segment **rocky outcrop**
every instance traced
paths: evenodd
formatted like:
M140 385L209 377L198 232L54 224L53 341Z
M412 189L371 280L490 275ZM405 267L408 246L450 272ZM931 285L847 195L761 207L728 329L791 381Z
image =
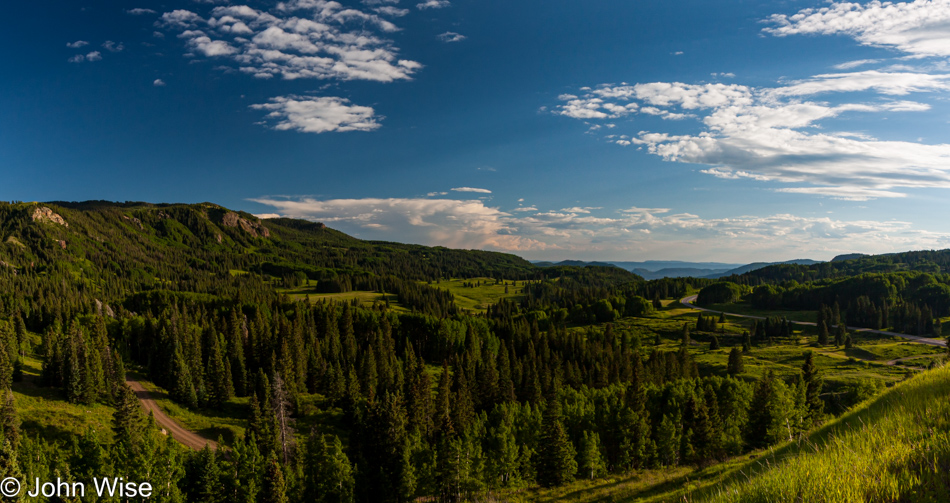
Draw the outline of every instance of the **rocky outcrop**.
M143 224L142 224L141 220L135 217L130 217L126 215L122 215L122 218L128 221L134 225L140 230L144 230Z
M269 230L258 222L254 221L250 221L241 217L237 212L228 212L223 216L222 221L223 225L234 228L239 227L244 231L255 237L269 237Z
M54 223L68 227L68 223L58 214L54 212L48 207L37 207L32 214L32 220L35 222L47 222Z

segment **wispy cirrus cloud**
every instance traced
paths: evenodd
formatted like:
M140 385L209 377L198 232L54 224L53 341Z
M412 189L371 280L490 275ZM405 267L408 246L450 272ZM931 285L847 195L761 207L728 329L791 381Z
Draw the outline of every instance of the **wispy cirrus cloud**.
M372 107L353 105L348 100L337 97L310 97L294 95L272 98L269 103L251 105L251 109L268 111L266 123L276 130L291 130L308 133L342 132L353 131L371 131L380 127L379 120L383 119L376 115Z
M491 194L493 191L486 189L482 188L464 187L458 187L450 189L452 191L459 192L478 193Z
M820 253L826 258L858 249L871 253L882 253L915 248L944 248L950 246L950 235L919 230L906 221L839 220L828 217L804 217L787 214L706 218L691 213L677 213L669 208L632 207L620 210L594 212L595 208L567 208L557 211L539 211L534 207L506 210L489 206L482 200L411 198L330 199L261 197L252 200L275 210L275 214L319 221L366 239L394 240L432 245L512 251L536 258L567 258L580 252L591 258L612 259L634 255L690 259L699 249L707 259L751 260L766 257L777 260Z
M154 10L146 8L134 8L126 10L126 13L133 15L140 15L154 14L158 13Z
M77 41L69 43L66 44L67 47L75 49L81 48L85 46L89 45L89 42L82 40L77 40Z

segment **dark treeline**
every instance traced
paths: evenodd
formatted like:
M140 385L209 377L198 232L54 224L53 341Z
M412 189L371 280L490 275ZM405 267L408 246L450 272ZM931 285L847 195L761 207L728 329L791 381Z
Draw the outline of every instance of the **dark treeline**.
M836 280L825 280L802 284L792 282L779 285L761 285L754 288L748 298L754 307L765 309L819 310L824 306L837 306L836 310L840 312L839 318L848 325L876 329L890 329L907 334L941 336L941 328L938 318L950 315L950 275L915 272L899 272L883 274L872 273Z

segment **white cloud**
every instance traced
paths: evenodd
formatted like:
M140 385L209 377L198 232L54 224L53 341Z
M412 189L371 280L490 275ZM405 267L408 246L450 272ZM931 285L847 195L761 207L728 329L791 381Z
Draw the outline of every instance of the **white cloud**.
M379 121L382 117L377 116L371 107L351 105L347 99L336 97L291 96L271 98L270 103L250 105L251 109L269 111L266 117L276 130L292 130L309 133L360 131L371 131L380 127Z
M173 11L164 13L157 23L158 25L181 29L191 28L205 21L198 14L184 9L179 9Z
M89 44L87 41L79 40L77 40L77 41L69 43L66 44L67 47L77 49L75 48L80 48L85 46Z
M106 40L102 45L102 47L111 52L121 52L124 48L124 44L120 42L118 43L114 42L110 40Z
M134 8L126 10L127 13L133 15L157 14L157 12L151 9L143 8Z
M934 75L921 73L901 72L883 72L875 70L857 72L817 75L812 78L793 82L789 85L777 88L770 91L773 95L781 97L792 96L806 96L829 92L854 92L871 90L884 95L904 95L918 92L946 90L950 89L950 75Z
M445 246L455 248L479 248L512 251L548 248L545 243L512 234L513 229L504 221L509 215L496 208L485 206L483 201L477 200L392 198L340 199L321 201L312 199L284 200L259 198L254 201L274 208L282 215L319 221L366 239L385 239L403 242Z
M538 208L533 206L529 206L527 207L519 207L512 210L512 211L517 212L527 212L538 211Z
M427 0L424 2L416 4L416 7L421 10L433 8L438 9L444 8L449 6L452 4L447 0Z
M430 192L426 194L429 197L444 196L448 194L447 192Z
M373 9L377 13L394 17L402 17L406 15L410 12L409 9L403 9L392 6L384 6Z
M85 55L79 54L71 57L66 60L70 63L81 63L86 60L85 59Z
M911 2L882 2L876 0L863 4L844 2L832 2L830 6L817 9L804 9L793 15L775 14L768 19L774 25L763 30L777 36L804 34L820 34L824 35L841 34L849 35L864 45L893 48L917 57L938 56L950 56L950 32L946 29L950 21L950 2L946 0L918 0Z
M842 63L838 64L833 67L838 70L848 70L862 66L872 64L882 61L878 59L863 59L861 60L855 60Z
M436 36L441 41L447 43L458 42L466 39L465 35L449 31Z
M889 221L837 220L828 217L804 217L787 214L709 218L687 213L674 213L668 208L630 208L605 217L575 212L546 212L520 216L513 213L537 211L533 207L504 212L479 200L388 198L317 200L311 198L295 200L260 198L253 201L272 207L281 215L320 221L362 238L388 240L454 247L490 249L526 253L536 257L555 257L578 253L605 259L635 255L690 258L700 249L707 259L751 260L766 257L798 257L829 258L837 254L859 250L869 253L882 253L910 249L950 247L950 235L915 229L910 222Z
M102 59L101 54L99 51L93 51L85 55L86 62L87 61L92 62L99 61Z
M631 137L608 135L607 140L622 146L634 144L668 161L707 165L701 172L725 179L745 178L798 185L783 188L781 192L813 194L851 200L903 196L901 189L929 187L950 188L950 144L927 145L913 142L880 140L859 132L822 130L822 121L850 114L923 112L931 109L931 104L912 100L894 100L893 96L950 91L950 75L909 72L868 70L848 73L823 74L770 88L756 88L735 84L693 84L659 82L629 85L600 85L578 97L571 95L563 97L568 100L554 109L554 113L588 121L588 132L597 130L596 120L643 114L669 119L698 118L701 130L694 134L671 134L662 132L640 131ZM855 92L876 93L880 98L857 102L828 103L807 100L812 97L834 93L839 96Z
M155 79L153 82L153 86L158 87L162 87L166 86L166 83L161 79Z
M454 188L450 189L451 191L460 192L479 193L490 194L493 192L490 190L481 188L465 187Z
M167 29L178 31L190 53L206 57L226 57L242 72L258 78L311 79L363 80L386 82L408 79L423 66L417 62L400 58L394 43L378 34L398 32L399 27L377 14L399 15L401 11L392 6L377 7L377 13L346 7L335 1L323 0L292 0L278 3L271 11L262 11L243 5L225 5L214 7L207 18L187 10L177 10L164 13L157 24Z

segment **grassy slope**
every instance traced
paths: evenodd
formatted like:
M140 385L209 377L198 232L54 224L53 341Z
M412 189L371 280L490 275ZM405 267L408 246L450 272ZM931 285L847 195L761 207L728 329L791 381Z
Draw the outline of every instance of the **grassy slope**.
M864 403L801 440L791 442L699 470L684 467L642 471L590 481L579 481L559 488L517 491L504 495L507 501L618 502L770 502L927 502L950 501L950 401L945 399L950 391L950 370L949 366L921 373Z
M446 280L431 284L430 286L447 290L453 294L457 306L462 310L484 312L490 304L494 304L504 297L518 301L521 297L520 292L524 285L513 286L511 280L504 280L501 284L496 284L494 279L483 277L478 278ZM479 287L466 287L462 285L466 282L470 283L481 282ZM505 293L506 283L509 293Z
M111 423L114 408L101 404L85 405L74 404L64 401L62 390L38 386L41 363L33 358L27 357L22 360L24 364L24 381L13 383L12 388L18 415L22 423L23 430L31 435L39 435L48 440L67 441L74 437L83 435L89 427L96 430L103 441L110 442L112 437Z
M950 366L919 374L820 429L803 442L785 445L759 460L749 463L729 480L703 491L693 500L722 502L841 501L947 501L950 496L950 478L946 470L950 455L950 401L945 399L950 391Z

